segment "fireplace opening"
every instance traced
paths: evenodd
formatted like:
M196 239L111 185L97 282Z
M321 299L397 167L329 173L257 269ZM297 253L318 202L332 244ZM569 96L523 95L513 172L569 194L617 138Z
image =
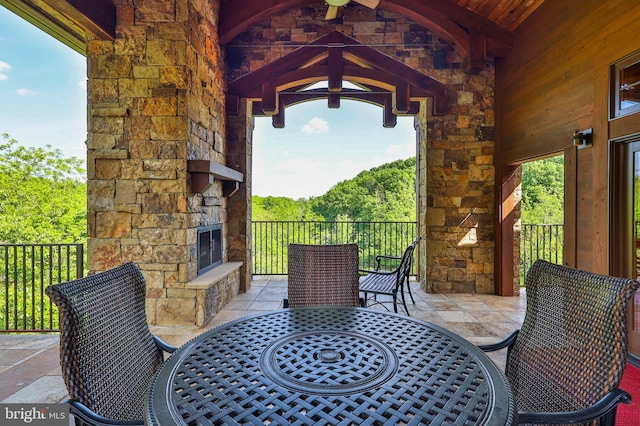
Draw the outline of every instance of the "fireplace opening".
M215 225L198 228L198 275L208 271L221 264L222 264L222 224L217 224Z

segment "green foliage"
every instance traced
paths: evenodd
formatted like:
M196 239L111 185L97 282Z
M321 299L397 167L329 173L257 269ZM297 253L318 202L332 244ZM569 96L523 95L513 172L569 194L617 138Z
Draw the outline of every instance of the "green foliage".
M283 197L264 197L254 196L252 200L254 272L260 274L287 273L287 248L289 243L330 244L357 243L360 248L360 268L371 269L375 267L375 254L388 254L399 256L416 236L416 158L399 160L361 173L353 179L338 183L324 195L308 200L294 200ZM393 225L386 222L398 222Z
M266 197L252 196L252 216L254 221L266 220L273 221L351 221L362 222L385 221L416 221L416 158L396 161L362 172L354 178L340 182L323 195L309 200L294 200L284 197Z
M302 199L298 200L294 200L286 197L274 197L270 196L266 197L252 196L252 220L259 221L298 220L296 221L315 220L323 220L322 217L312 211L310 203L306 200Z
M399 160L361 173L354 178L337 184L322 196L312 200L313 210L329 221L344 220L369 222L374 221L416 221L416 157L405 160Z
M20 147L9 135L3 133L0 143L0 242L9 243L66 243L86 241L86 189L85 174L81 160L74 157L64 158L60 150L53 150L50 145L45 148Z
M557 156L523 164L522 169L522 223L531 224L562 224L564 220L564 156Z

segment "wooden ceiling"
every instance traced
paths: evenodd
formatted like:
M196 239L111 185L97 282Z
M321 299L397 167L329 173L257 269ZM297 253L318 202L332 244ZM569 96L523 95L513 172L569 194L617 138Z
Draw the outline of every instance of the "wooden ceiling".
M542 4L545 0L380 0L376 9L393 11L411 18L420 23L431 23L430 29L437 33L442 32L447 33L455 30L452 25L462 27L463 30L474 31L481 29L499 33L501 30L510 33L519 25L537 8ZM325 0L221 0L220 27L220 39L222 44L226 44L239 34L248 28L251 23L259 21L292 8L315 5L322 5Z
M543 0L449 0L452 2L490 20L499 26L509 31L513 31L517 27L536 9L545 1Z
M469 52L469 39L474 40L477 34L487 39L486 53L490 56L499 56L511 47L511 33L545 0L380 0L376 8L401 14L428 28L437 35L453 43L463 55ZM69 28L69 22L84 27L101 39L115 39L116 13L115 0L0 0L0 5L5 6L38 26L39 21L48 19ZM220 0L220 9L219 32L221 45L227 44L244 31L253 23L296 7L313 6L326 7L323 0Z
M428 29L438 37L450 43L463 59L465 70L472 73L481 70L488 57L503 57L512 49L512 31L526 19L545 0L379 0L375 10L392 12L406 17ZM251 25L292 9L305 7L328 8L323 0L221 0L219 19L219 41L223 46L230 43ZM364 7L354 1L349 7Z

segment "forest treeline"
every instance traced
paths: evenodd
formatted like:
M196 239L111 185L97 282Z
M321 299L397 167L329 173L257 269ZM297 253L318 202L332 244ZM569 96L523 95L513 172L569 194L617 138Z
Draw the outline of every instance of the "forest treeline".
M398 160L362 172L352 179L339 182L323 195L306 199L295 200L285 197L253 196L252 217L253 221L297 221L354 221L359 222L390 221L416 221L416 157L404 160Z
M74 157L68 158L64 157L61 151L48 146L39 148L21 146L7 134L2 134L0 140L0 243L16 244L21 243L84 243L87 237L87 195L86 172L80 159Z
M416 157L405 160L399 160L362 172L354 178L338 183L325 194L316 198L294 200L286 197L267 197L253 196L253 220L260 221L416 221ZM522 223L533 224L562 224L564 219L564 156L557 156L524 164L522 171Z
M87 199L86 172L80 159L74 157L65 158L60 151L50 147L42 148L23 147L5 133L0 139L0 243L58 243L85 242L87 237L86 203ZM252 220L323 221L416 221L416 159L414 157L389 163L362 172L352 179L339 182L322 196L295 200L285 197L253 196ZM563 157L559 156L526 164L523 168L522 187L522 223L563 223Z

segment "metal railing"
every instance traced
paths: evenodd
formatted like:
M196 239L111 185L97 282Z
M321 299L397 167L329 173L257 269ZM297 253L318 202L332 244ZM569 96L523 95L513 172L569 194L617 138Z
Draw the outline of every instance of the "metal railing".
M58 317L57 308L43 292L48 285L80 278L84 275L84 252L82 244L0 244L0 332L49 332L58 330ZM289 243L326 244L357 243L360 249L360 269L375 269L375 255L384 254L400 256L417 236L416 222L323 222L305 221L256 221L252 223L253 229L253 273L257 275L287 275L287 251ZM520 236L520 261L521 283L524 283L524 274L536 259L544 259L554 263L562 264L563 226L558 224L548 225L522 224Z
M357 243L359 247L360 269L375 269L375 255L383 254L401 257L405 250L417 236L417 227L416 222L341 222L305 221L254 221L252 225L253 239L253 273L257 275L286 275L288 271L287 260L289 243L312 244L338 244ZM414 261L414 275L416 266Z
M562 264L563 260L563 224L521 224L520 243L520 285L524 286L524 277L531 266L536 260L541 259L557 264Z
M58 312L57 308L46 295L44 291L47 286L54 284L79 278L84 275L84 250L82 244L0 244L0 260L2 268L0 272L0 332L49 332L58 330Z

